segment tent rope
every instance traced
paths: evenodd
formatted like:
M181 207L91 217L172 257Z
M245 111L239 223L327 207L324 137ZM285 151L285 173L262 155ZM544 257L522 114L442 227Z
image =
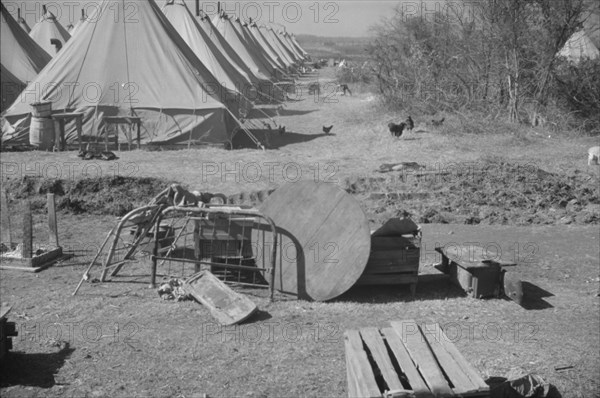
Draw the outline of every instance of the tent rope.
M127 30L125 18L123 17L124 36L125 54L126 67L127 81L127 85L129 93L128 100L129 100L130 116L134 116L134 112L132 106L132 101L131 94L132 96L131 87L130 68L128 52ZM125 5L125 0L122 0L123 8L123 16L126 8Z

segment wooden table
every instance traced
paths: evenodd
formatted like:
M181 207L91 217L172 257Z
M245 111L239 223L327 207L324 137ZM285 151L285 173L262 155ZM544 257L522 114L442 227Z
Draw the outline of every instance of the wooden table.
M344 336L348 389L348 397L457 397L490 397L489 388L481 376L463 356L438 324L419 325L413 320L391 321L391 327L379 328L371 327L355 330L346 330ZM376 372L385 383L387 391L383 391L375 376Z
M61 113L53 114L52 118L58 121L59 128L55 132L55 146L56 150L60 151L64 151L66 147L65 132L65 126L66 122L72 119L75 119L79 148L80 152L82 149L82 126L84 113L73 112L71 113Z
M358 202L350 195L341 189L336 184L305 180L296 182L290 182L280 187L267 198L260 208L261 213L271 218L277 227L278 236L277 259L275 281L268 281L283 293L293 295L300 299L326 301L339 296L354 286L364 271L370 254L371 242L369 223ZM267 247L273 247L267 236L261 244Z
M138 150L141 146L141 138L140 134L141 126L141 118L132 116L106 116L102 119L107 125L107 130L105 136L105 146L108 151L108 125L120 125L124 124L130 126L130 134L131 132L131 126L136 125L137 127L137 142ZM131 143L132 139L131 134L127 135L128 143L128 149L131 149ZM117 150L118 148L118 132L117 130L116 138Z

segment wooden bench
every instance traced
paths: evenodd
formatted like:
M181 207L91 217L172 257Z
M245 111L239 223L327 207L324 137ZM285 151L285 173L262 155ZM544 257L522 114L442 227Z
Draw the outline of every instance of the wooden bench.
M379 329L374 327L345 331L344 335L348 389L348 397L453 397L457 396L468 397L489 397L489 387L475 369L471 366L454 345L438 324L419 326L414 320L392 321L390 327Z

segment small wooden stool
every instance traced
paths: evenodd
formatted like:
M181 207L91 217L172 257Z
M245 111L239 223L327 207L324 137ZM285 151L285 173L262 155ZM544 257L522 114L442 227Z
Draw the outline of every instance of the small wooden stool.
M59 128L55 132L55 146L56 150L60 151L64 151L66 147L65 132L65 126L66 122L72 119L75 119L79 148L80 152L82 149L82 126L84 113L74 112L72 113L58 113L52 115L53 119L58 121Z
M102 119L107 125L107 131L105 135L105 147L108 152L108 126L113 125L117 126L122 124L130 126L130 133L127 137L128 143L128 149L131 150L131 143L132 139L131 134L131 127L136 124L137 128L137 144L138 150L141 146L141 138L140 134L141 126L141 118L132 116L106 116ZM118 136L118 130L116 136L116 141L117 149L119 149Z

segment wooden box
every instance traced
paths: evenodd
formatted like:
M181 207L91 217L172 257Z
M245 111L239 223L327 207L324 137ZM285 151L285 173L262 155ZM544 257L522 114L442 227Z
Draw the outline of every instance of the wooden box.
M12 307L4 305L0 306L0 362L2 362L10 349L12 349L12 341L11 337L17 336L18 334L15 323L7 321L7 316L10 311Z
M442 254L442 262L438 269L449 275L452 282L463 289L467 294L474 298L501 297L504 276L503 263L485 258L484 254L484 248L477 246L450 246L435 249Z
M55 247L55 248L48 250L41 254L30 258L23 258L3 256L0 257L0 269L12 269L24 271L37 272L51 265L62 257L62 247Z
M357 283L360 285L383 285L410 284L412 293L414 296L418 277L418 273L420 256L421 238L421 234L416 232L412 234L405 234L398 236L371 236L371 252L365 270Z
M356 330L346 330L344 335L348 389L348 397L490 397L489 388L477 371L470 365L446 335L438 324L426 325L422 327L412 320L390 322L392 326L380 329L373 327Z

